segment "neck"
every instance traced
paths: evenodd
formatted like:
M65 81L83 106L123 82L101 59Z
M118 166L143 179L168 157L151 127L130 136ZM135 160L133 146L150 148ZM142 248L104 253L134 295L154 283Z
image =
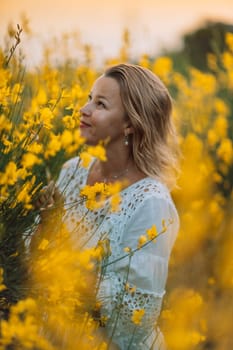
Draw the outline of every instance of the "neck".
M125 149L120 152L111 152L107 149L107 162L102 162L97 159L94 163L89 173L89 176L87 182L88 184L92 185L97 182L102 182L109 183L117 181L122 181L127 180L128 183L131 184L147 176L143 172L139 170L133 160L133 158L130 154L128 149Z
M128 171L130 169L135 167L132 156L130 154L129 150L125 148L120 151L121 152L117 151L111 150L107 148L106 151L107 161L103 162L97 161L97 165L99 173L105 178L117 178L122 176L123 177Z
M134 164L132 157L128 154L124 156L122 154L119 158L115 153L115 155L113 154L111 155L107 154L107 161L105 162L100 162L100 168L104 176L110 176L117 175L133 166Z

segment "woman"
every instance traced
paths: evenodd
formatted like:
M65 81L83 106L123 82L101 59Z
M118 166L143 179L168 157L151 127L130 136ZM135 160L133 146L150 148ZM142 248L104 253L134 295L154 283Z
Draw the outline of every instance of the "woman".
M110 242L111 250L97 297L101 304L100 314L107 319L105 329L110 343L123 350L128 349L163 349L163 337L156 323L159 316L166 283L169 257L178 231L178 216L168 189L172 177L170 168L174 166L176 158L171 143L176 140L171 118L172 104L168 91L158 77L148 70L137 65L119 64L108 69L94 84L87 103L81 110L81 119L80 123L81 133L88 145L96 145L102 140L108 140L106 144L107 162L102 162L94 158L88 168L81 167L78 157L70 160L63 167L57 184L65 199L66 213L64 218L74 239L86 247L94 246L107 233ZM108 200L102 208L92 211L87 210L85 203L68 208L80 195L80 190L85 185L92 185L98 182L111 183L127 180L127 185L121 192L120 211L110 212ZM156 228L158 233L165 232L158 235L155 242L151 241L140 247L140 237L150 233ZM48 202L53 203L52 196Z

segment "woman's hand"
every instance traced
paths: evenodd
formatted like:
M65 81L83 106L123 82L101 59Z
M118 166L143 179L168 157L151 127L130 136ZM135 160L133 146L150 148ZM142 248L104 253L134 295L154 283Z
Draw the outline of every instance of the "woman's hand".
M37 226L36 230L31 238L30 246L32 250L37 247L39 243L44 235L45 235L48 239L49 235L53 235L53 231L55 230L61 219L64 208L64 202L63 197L55 185L54 181L50 181L47 186L44 186L36 197L33 203L35 208L40 211L40 222Z
M54 181L50 181L48 185L42 188L34 202L34 205L36 209L40 210L41 223L52 217L53 212L55 214L62 213L63 209L64 202L63 197L55 185Z
M63 204L63 198L61 194L55 185L54 181L50 181L48 185L43 187L39 193L39 194L34 202L34 204L35 208L40 210L41 211L46 211L46 210L55 208L60 205Z

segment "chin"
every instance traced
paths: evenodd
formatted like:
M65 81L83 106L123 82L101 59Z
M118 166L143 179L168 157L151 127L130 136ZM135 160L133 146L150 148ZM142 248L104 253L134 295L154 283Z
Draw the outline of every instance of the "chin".
M96 146L100 143L99 142L95 142L92 140L90 140L86 138L85 140L85 144L89 146Z

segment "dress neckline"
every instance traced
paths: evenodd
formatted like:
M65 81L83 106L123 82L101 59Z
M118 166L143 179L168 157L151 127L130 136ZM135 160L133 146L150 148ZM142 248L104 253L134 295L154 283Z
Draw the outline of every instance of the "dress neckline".
M150 180L151 181L161 185L165 187L166 187L162 182L154 178L147 176L134 182L128 186L124 187L119 193L123 193L129 191L136 186L146 181L146 182ZM85 172L84 185L85 186L87 185L87 181L89 173L90 170L94 163L96 159L94 156L93 158L89 164L88 167L84 168Z

